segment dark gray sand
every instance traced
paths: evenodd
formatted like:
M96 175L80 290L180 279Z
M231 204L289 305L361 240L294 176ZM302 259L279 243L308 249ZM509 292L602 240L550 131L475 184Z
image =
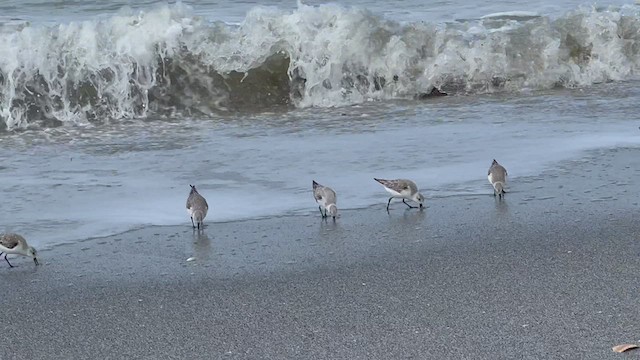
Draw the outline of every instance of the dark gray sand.
M386 195L381 191L379 205L368 209L345 211L336 223L321 220L310 195L310 215L225 223L209 223L202 234L194 233L186 216L184 226L147 228L109 237L41 249L42 266L36 269L29 258L15 259L13 269L0 262L2 320L0 359L196 358L281 359L560 359L636 359L640 353L616 354L611 349L615 344L640 341L640 250L638 213L640 166L640 149L597 151L541 176L514 179L504 201L495 200L487 182L486 193L444 197L430 191L426 211L406 210L401 202L393 204L390 215L385 211ZM219 211L212 200L211 219Z

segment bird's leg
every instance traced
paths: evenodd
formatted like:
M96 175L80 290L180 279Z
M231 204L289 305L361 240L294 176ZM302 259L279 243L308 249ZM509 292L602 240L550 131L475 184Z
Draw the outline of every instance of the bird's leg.
M9 260L7 259L7 255L9 254L5 254L4 258L11 268L15 267L9 262Z
M388 201L387 208L387 212L389 212L389 209L390 203L393 198L394 197L390 197Z
M192 224L193 228L196 228L196 226L193 220L193 217L191 217Z
M411 204L406 203L405 199L401 200L404 201L402 202L406 204L404 205L406 205L410 208L418 208L414 206L409 205Z
M321 217L324 218L325 217L323 212L321 206L318 207L321 214Z

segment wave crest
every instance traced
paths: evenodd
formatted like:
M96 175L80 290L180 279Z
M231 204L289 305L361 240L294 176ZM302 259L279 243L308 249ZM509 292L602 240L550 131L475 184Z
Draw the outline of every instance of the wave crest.
M554 19L529 13L503 13L445 24L401 23L387 20L364 9L327 5L316 7L302 5L294 12L262 7L253 8L239 26L210 21L194 16L189 6L179 5L157 7L149 12L123 13L104 19L57 25L5 24L0 27L0 48L5 56L0 59L0 117L7 129L36 125L45 126L147 117L205 116L228 111L262 111L279 107L338 106L373 100L403 98L420 98L439 93L475 93L584 86L602 82L634 79L640 67L640 16L635 8L607 9L581 8Z

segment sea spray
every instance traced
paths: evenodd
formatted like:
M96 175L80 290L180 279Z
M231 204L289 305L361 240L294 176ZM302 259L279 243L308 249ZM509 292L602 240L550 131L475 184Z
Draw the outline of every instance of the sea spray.
M256 112L294 107L333 107L378 100L424 98L435 90L451 94L470 94L586 86L611 81L636 79L640 68L640 17L633 7L615 9L579 8L555 18L526 13L506 13L448 23L395 22L362 8L346 7L333 4L317 6L299 5L297 10L287 11L271 7L254 7L239 25L211 21L198 16L185 4L155 7L141 12L124 11L109 17L54 25L26 23L0 27L0 127L8 129L142 118L204 117L225 112Z

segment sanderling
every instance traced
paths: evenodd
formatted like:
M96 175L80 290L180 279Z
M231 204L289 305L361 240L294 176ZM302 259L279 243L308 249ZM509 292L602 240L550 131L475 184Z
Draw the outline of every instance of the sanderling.
M405 202L405 199L411 200L418 203L421 210L423 208L424 196L420 193L418 191L417 185L413 181L405 179L388 180L373 178L378 182L383 185L386 190L392 195L389 199L387 206L387 211L389 211L389 207L390 203L393 198L402 198L403 203L410 208L417 208L414 206L412 206Z
M504 196L505 192L504 188L506 184L507 176L508 175L506 169L501 165L494 159L488 171L488 179L494 189L494 196L498 195L501 199Z
M12 233L9 233L0 235L0 256L4 253L4 258L11 268L13 266L7 258L7 254L16 254L24 256L32 257L36 265L40 265L37 259L37 252L35 248L28 245L26 239L20 235Z
M203 221L207 214L208 210L208 205L204 197L199 194L195 186L191 185L190 184L191 190L186 203L186 207L191 219L193 227L196 228L196 224L198 229L204 228Z
M337 214L338 209L336 205L337 199L336 194L334 190L328 187L320 185L316 181L312 181L313 192L315 200L319 205L319 209L323 218L327 218L330 214L335 221Z

